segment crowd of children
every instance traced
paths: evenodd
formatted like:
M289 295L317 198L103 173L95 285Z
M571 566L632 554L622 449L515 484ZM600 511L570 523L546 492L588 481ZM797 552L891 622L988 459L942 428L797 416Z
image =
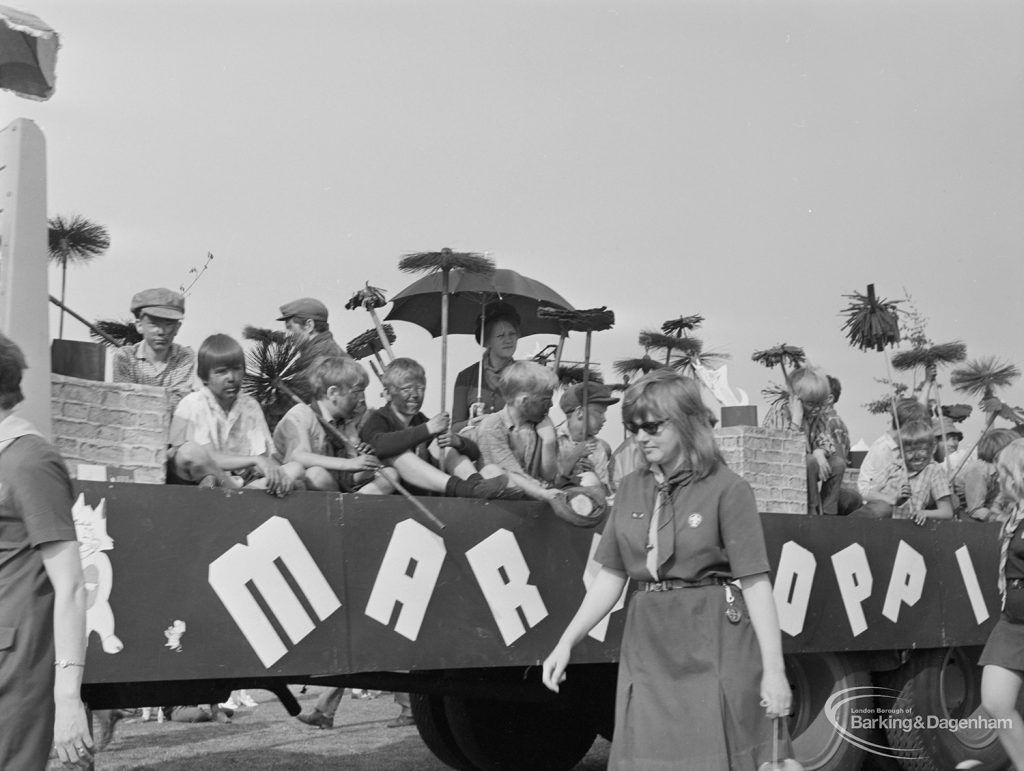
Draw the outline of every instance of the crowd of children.
M260 405L244 391L245 357L241 344L226 334L206 337L197 354L173 341L184 319L184 297L170 290L157 287L136 293L130 304L142 342L119 349L114 355L114 380L167 387L173 411L169 443L168 482L206 487L252 487L283 496L297 489L388 494L403 484L414 493L478 498L521 497L548 502L556 515L577 524L588 524L587 516L603 510L604 499L625 475L643 461L628 440L615 451L599 437L608 406L618 401L609 387L596 382L564 388L558 403L566 419L556 426L549 414L559 383L553 370L539 363L513 359L518 318L504 309L479 332L485 344L486 385L492 405L471 414L477 403L460 406L458 426L445 411L430 417L421 412L427 383L424 368L412 358L396 358L382 371L384 405L367 410L368 373L333 340L324 303L306 297L281 305L279 318L298 355L288 384L301 400L270 429ZM850 433L834 407L842 390L839 381L815 366L804 366L788 375L790 429L805 435L808 509L812 514L907 518L919 522L963 516L980 522L1002 517L994 471L997 452L1019 435L1010 429L988 431L978 448L977 458L965 458L958 445L964 435L947 417L937 421L920 401L908 398L895 403L892 428L875 441L860 468L855 485L843 485L850 459ZM595 503L583 517L571 498L572 490L585 490ZM468 374L459 386L460 403L472 401ZM491 348L504 354L491 363Z

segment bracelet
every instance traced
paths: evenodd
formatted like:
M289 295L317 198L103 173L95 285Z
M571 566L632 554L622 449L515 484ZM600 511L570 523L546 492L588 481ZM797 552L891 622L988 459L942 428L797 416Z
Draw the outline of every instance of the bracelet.
M54 662L54 666L63 669L70 667L79 667L84 669L85 665L84 663L79 663L64 659L59 659Z

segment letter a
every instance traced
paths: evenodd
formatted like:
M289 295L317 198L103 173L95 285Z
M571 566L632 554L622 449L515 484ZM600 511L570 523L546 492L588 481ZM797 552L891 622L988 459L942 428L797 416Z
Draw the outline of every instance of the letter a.
M413 520L407 519L396 525L379 570L366 607L366 615L384 625L389 625L395 604L400 603L401 607L395 626L395 631L410 640L416 640L446 554L446 548L442 538ZM411 574L409 568L414 564Z

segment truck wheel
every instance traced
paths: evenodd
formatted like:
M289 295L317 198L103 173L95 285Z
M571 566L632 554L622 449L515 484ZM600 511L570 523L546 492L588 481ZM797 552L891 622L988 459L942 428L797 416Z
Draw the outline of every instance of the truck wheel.
M441 762L458 771L477 771L477 767L472 764L462 752L453 736L447 720L443 696L411 693L410 698L411 709L419 733L425 745Z
M921 651L897 672L898 681L892 686L899 692L892 707L903 720L887 728L888 739L892 749L900 751L902 767L908 771L947 771L966 761L977 761L970 766L977 771L996 771L1009 767L1009 761L993 729L969 724L954 731L940 725L929 726L929 721L989 717L980 708L981 670L977 663L980 648L951 648Z
M793 713L789 725L795 757L807 771L854 771L860 768L866 754L860 743L870 741L867 730L851 728L851 717L858 704L839 698L834 706L829 706L830 697L846 689L870 686L868 673L855 671L844 656L832 653L814 653L786 656L786 665L794 699ZM843 732L837 731L831 720L843 728Z
M596 728L584 713L541 704L475 699L450 696L445 698L445 709L450 729L459 748L474 766L482 771L568 771L586 755L597 734Z

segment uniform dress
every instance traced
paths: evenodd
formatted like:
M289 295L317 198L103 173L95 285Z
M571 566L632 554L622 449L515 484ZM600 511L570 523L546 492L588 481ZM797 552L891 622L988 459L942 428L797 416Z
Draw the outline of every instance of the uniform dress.
M669 503L662 512L659 545L663 561L657 579L691 584L665 591L637 591L631 596L621 648L616 700L614 736L608 769L715 771L753 771L771 756L772 723L760 705L761 652L739 589L724 581L768 572L769 568L759 516L751 487L721 463L707 476L696 481L685 469L669 477ZM657 495L657 483L652 470L644 469L625 477L618 490L614 508L595 556L607 569L622 571L635 581L654 582L647 565L649 529ZM729 592L742 616L735 624L726 617ZM665 543L672 554L665 559Z
M77 540L71 513L73 500L70 480L63 462L56 450L37 434L22 434L0 451L0 769L44 769L52 745L54 714L54 654L53 621L54 593L38 550L39 545L51 542ZM12 420L28 426L27 422L12 416L0 423L0 441L11 437Z
M979 665L994 665L1024 673L1024 529L1021 525L1019 512L1015 517L1018 521L1007 524L1011 527L1015 527L1006 555L1005 574L1006 598L1002 613L990 636L979 660Z

